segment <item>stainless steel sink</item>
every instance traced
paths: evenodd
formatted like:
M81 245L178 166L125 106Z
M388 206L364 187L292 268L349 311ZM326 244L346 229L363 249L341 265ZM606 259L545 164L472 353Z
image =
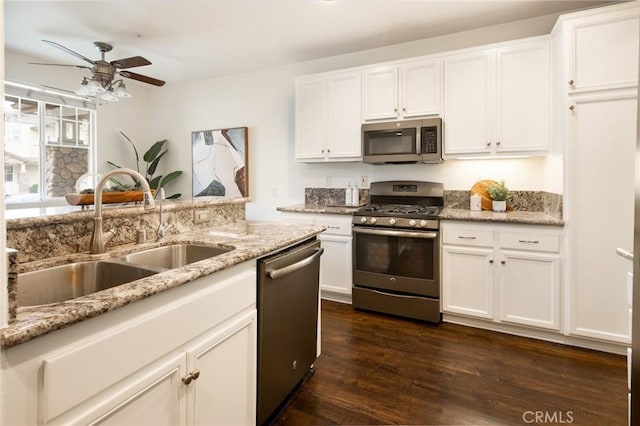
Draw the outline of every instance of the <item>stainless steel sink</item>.
M123 257L121 259L132 264L157 267L170 269L177 268L202 260L224 254L234 249L227 247L186 244L174 244L172 245L159 247L130 254Z
M20 274L18 278L17 302L19 306L28 306L41 305L59 302L93 293L143 278L157 273L161 270L123 263L106 261L88 261L68 264Z

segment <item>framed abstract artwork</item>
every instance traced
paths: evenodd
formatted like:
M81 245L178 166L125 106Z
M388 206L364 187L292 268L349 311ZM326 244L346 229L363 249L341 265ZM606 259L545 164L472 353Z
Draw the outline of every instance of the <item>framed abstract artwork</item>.
M191 144L192 148L192 197L223 197L227 198L248 197L248 131L247 127L232 128L192 132Z

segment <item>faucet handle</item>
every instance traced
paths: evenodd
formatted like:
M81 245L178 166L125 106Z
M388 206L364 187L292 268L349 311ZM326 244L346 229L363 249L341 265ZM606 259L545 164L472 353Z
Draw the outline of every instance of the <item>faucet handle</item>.
M153 196L151 192L152 191L144 191L143 196L143 205L146 210L149 210L155 208L155 204Z
M162 187L156 191L155 199L160 200L162 200L161 201L166 199L165 196L165 191L163 187Z

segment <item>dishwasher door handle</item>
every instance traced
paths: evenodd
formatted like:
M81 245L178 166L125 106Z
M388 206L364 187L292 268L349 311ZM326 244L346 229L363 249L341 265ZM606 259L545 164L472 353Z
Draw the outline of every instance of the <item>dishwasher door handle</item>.
M295 271L305 267L309 265L315 261L324 252L324 248L316 248L311 256L308 257L297 262L279 269L276 269L268 272L268 277L274 280L289 274Z

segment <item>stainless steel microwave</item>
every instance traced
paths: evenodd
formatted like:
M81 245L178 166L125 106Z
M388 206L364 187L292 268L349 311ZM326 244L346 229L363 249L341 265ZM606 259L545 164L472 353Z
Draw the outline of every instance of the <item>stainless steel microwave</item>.
M414 163L437 163L442 162L442 119L437 117L415 120L370 123L362 125L363 162L373 164Z

